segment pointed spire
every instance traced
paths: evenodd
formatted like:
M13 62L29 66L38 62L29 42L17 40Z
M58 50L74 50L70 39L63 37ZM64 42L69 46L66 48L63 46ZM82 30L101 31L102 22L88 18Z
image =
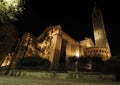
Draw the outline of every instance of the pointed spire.
M94 0L94 6L93 10L95 13L96 7L96 1Z

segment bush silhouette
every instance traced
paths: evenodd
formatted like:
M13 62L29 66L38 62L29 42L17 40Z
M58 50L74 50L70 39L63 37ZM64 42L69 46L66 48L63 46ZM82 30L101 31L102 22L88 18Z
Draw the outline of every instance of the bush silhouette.
M20 60L17 65L18 65L17 68L17 69L24 70L48 70L50 66L50 64L51 64L49 60L43 58L38 56L28 56L30 57L26 57Z

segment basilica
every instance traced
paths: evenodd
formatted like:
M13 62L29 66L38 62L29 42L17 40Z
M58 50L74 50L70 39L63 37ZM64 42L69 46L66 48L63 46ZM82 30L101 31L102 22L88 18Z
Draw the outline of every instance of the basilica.
M88 57L99 56L101 57L103 61L109 60L111 56L111 54L109 44L107 39L105 30L104 25L104 23L102 17L102 13L100 9L95 7L92 13L91 14L92 16L94 39L95 42L90 38L87 37L83 40L78 41L73 38L63 31L62 30L62 26L59 25L51 26L46 27L46 28L41 35L37 37L33 35L28 32L24 33L24 34L18 41L15 51L13 55L11 55L13 57L8 56L6 57L1 66L9 65L10 67L10 69L15 69L16 65L17 62L21 59L25 57L27 57L37 55L43 58L48 59L51 63L50 69L53 70L57 70L59 69L59 65L62 61L66 67L69 66L69 58L72 57L77 57L75 58L83 57Z

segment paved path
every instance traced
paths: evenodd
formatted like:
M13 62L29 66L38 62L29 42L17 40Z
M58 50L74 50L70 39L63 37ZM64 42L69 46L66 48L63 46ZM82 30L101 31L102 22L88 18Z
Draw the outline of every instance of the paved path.
M120 82L116 82L108 81L104 82L100 81L99 82L95 81L97 82L91 81L83 81L76 79L77 80L71 79L51 79L53 78L49 79L45 78L46 79L41 78L43 79L37 77L33 77L27 76L26 77L20 76L0 76L0 85L120 85Z

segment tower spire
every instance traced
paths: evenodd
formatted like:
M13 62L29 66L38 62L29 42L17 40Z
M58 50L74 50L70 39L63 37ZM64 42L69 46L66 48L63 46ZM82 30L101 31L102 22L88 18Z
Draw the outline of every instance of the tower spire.
M96 7L96 3L94 0L94 6L92 14L93 28L94 33L95 47L100 47L105 48L109 51L110 57L111 55L110 48L108 42L106 34L103 20L102 15L101 9L97 8Z
M96 1L94 0L94 3L93 6L94 4L93 8L93 12L95 12L96 8Z

